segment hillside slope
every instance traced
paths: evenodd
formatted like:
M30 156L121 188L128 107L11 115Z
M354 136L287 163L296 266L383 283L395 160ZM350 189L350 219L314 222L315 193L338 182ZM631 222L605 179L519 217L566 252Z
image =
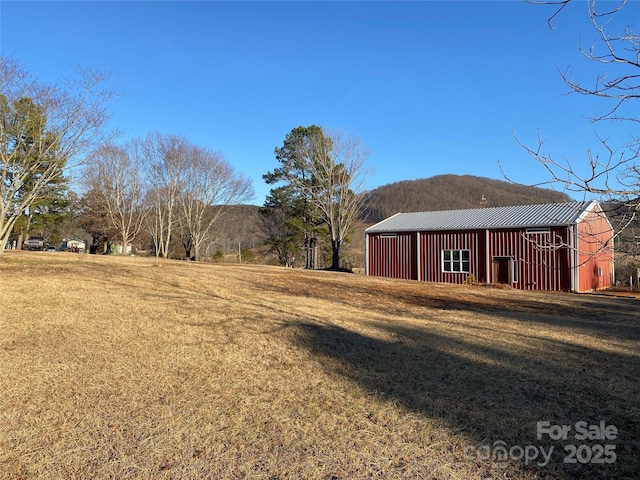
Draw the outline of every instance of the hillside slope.
M504 181L468 175L463 176L448 174L424 179L402 181L381 186L371 191L365 206L365 218L368 223L380 221L398 212L431 211L474 208L561 202L570 200L566 194L548 189L518 185Z

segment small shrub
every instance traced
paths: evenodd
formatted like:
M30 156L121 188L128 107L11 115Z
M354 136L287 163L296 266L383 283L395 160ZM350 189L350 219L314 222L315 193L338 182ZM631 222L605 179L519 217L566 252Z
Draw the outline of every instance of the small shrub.
M465 283L469 285L472 285L478 283L474 274L469 274L466 279Z
M256 256L253 250L249 249L242 249L241 251L241 255L242 263L253 264L257 263L256 262Z

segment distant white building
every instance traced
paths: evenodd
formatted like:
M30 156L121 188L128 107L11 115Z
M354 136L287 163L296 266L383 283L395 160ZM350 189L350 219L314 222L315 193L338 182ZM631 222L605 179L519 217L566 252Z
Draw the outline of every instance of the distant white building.
M87 244L85 240L81 239L64 239L60 247L60 250L73 252L80 253L85 253Z

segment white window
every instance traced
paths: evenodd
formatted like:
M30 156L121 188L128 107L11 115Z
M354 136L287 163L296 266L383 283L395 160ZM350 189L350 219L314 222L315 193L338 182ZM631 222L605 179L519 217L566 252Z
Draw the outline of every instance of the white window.
M442 250L442 272L459 272L470 273L470 250Z

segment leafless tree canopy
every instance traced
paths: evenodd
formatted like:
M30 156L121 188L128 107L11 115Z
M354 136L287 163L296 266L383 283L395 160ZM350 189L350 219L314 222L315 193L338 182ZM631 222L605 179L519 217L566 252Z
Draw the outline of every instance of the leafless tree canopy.
M586 0L588 17L599 40L594 43L586 44L580 39L579 50L585 58L602 65L604 71L597 75L591 85L574 78L570 68L561 71L561 76L572 91L584 95L600 97L609 100L602 112L592 117L592 121L607 120L617 120L640 121L635 112L625 111L625 107L633 108L633 101L640 99L640 38L632 25L621 24L625 18L627 0L620 0L613 2ZM553 6L555 11L548 19L549 28L556 29L555 22L563 10L571 3L575 3L580 0L526 0L528 3ZM627 21L635 21L629 15Z
M135 139L121 146L109 144L99 149L85 171L85 183L92 192L97 193L108 214L108 218L118 232L125 252L126 246L145 228L151 237L157 256L168 257L173 240L179 236L187 257L195 260L210 253L208 249L214 242L213 234L214 226L229 207L251 200L253 194L251 181L237 173L220 152L197 146L180 136L151 133L143 139Z
M142 153L138 142L133 142L122 146L117 146L113 144L107 144L101 147L92 157L91 163L86 170L84 182L91 190L97 192L100 200L108 215L108 219L119 234L122 245L121 255L127 254L130 243L140 232L148 212L148 206L146 196L146 187L143 180L141 169L141 159Z
M172 239L181 219L180 211L178 207L184 181L184 165L191 145L185 138L174 135L162 135L158 133L149 133L145 140L139 141L144 154L145 170L148 181L148 198L151 210L147 224L147 228L153 240L156 253L156 257L161 256L167 258L170 254L171 243Z
M213 252L206 252L206 240L211 233L214 225L230 206L250 201L254 195L253 187L250 180L236 172L220 152L191 145L182 164L182 189L179 199L181 214L183 243L187 242L192 248L192 258L197 261L201 255ZM215 243L210 240L209 244Z
M366 188L365 183L371 172L366 163L369 153L356 137L343 132L323 129L322 134L309 136L306 143L300 146L297 153L303 158L309 159L306 163L309 176L290 175L289 180L303 195L314 208L329 230L332 247L332 268L339 268L340 249L346 238L352 231L354 224L363 211Z
M412 212L496 207L523 204L537 204L562 202L571 200L568 195L553 190L521 185L500 180L468 175L458 175L448 174L435 176L427 179L406 180L381 186L371 191L365 203L365 214L364 219L368 222L378 222L398 212Z

